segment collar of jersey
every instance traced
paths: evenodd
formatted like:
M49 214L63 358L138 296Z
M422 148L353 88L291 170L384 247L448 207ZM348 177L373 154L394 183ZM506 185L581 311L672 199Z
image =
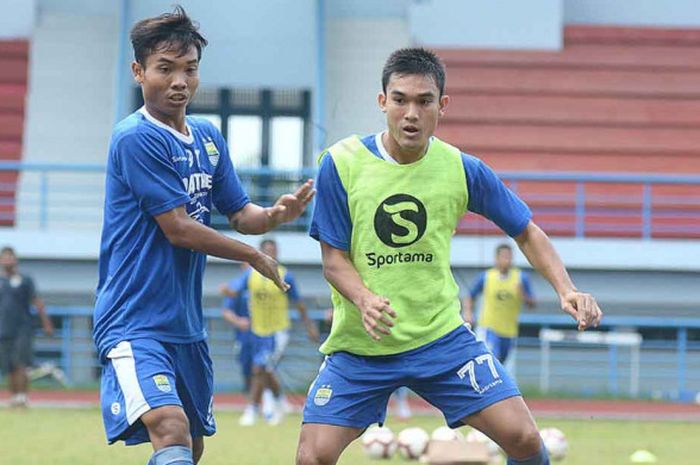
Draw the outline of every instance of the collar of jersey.
M375 143L380 156L383 159L389 163L399 165L398 161L391 156L388 152L383 144L382 140L382 136L385 131L375 134ZM430 149L430 145L432 141L432 136L429 140L429 144L424 155L425 157Z
M181 141L189 145L193 144L194 140L192 128L185 122L189 135L185 135L155 118L146 110L145 105L138 110L148 121L157 126L169 132Z

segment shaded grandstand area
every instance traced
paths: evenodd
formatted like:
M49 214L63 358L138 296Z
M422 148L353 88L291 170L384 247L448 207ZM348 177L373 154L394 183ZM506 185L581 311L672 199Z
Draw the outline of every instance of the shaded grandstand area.
M29 41L21 40L0 40L0 104L0 161L17 161L21 159L24 124L25 98L27 93L29 48ZM11 171L0 171L0 226L8 226L14 224L15 212L15 196L18 177L18 173Z
M447 92L453 99L437 133L466 152L477 155L499 172L557 173L564 172L619 174L698 174L700 168L700 30L587 26L567 26L564 33L564 48L560 51L533 51L450 49L439 51L448 68ZM513 187L534 208L536 220L550 225L549 232L558 235L576 235L576 208L586 209L587 236L636 237L641 229L644 205L649 206L657 215L650 232L651 237L700 237L700 184L675 185L660 183L648 188L641 183L588 183L524 181ZM472 216L458 230L464 233L494 233L493 228Z

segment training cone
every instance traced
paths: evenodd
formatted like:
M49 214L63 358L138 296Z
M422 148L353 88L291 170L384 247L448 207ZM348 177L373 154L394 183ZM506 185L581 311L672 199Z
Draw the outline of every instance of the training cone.
M654 454L646 450L636 450L630 457L630 461L633 463L645 464L648 463L656 463L657 459Z

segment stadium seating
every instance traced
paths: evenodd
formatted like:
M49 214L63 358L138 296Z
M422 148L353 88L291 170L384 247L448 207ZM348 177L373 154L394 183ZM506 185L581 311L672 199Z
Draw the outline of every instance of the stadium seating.
M453 100L438 132L439 136L457 144L464 152L476 154L498 171L640 173L669 173L700 174L700 76L700 30L657 29L587 26L568 26L565 31L563 49L559 51L470 50L452 49L439 51L448 68L447 91ZM642 185L607 185L586 184L586 236L639 236L643 198ZM700 186L654 185L651 203L656 213L652 227L652 237L700 237ZM534 208L536 219L549 223L551 232L562 235L575 235L574 215L576 191L575 183L518 183L518 191ZM496 230L471 216L460 226L460 232L488 233ZM680 227L667 228L668 222Z
M22 154L22 140L24 125L25 97L27 93L29 42L19 40L17 41L0 41L0 87L0 161L19 161ZM0 172L0 225L5 226L13 224L15 215L15 195L17 183L17 172Z

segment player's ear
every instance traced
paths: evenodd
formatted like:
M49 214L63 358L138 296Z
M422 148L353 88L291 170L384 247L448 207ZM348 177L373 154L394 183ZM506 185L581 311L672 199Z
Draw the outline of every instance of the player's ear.
M386 112L386 104L387 98L384 92L379 92L377 98L378 104L382 112Z
M447 95L443 95L439 100L439 115L440 117L444 116L445 112L450 101L450 97Z
M142 84L143 82L143 78L144 70L140 63L136 62L138 61L133 61L131 64L132 73L134 77L134 79L138 84Z

